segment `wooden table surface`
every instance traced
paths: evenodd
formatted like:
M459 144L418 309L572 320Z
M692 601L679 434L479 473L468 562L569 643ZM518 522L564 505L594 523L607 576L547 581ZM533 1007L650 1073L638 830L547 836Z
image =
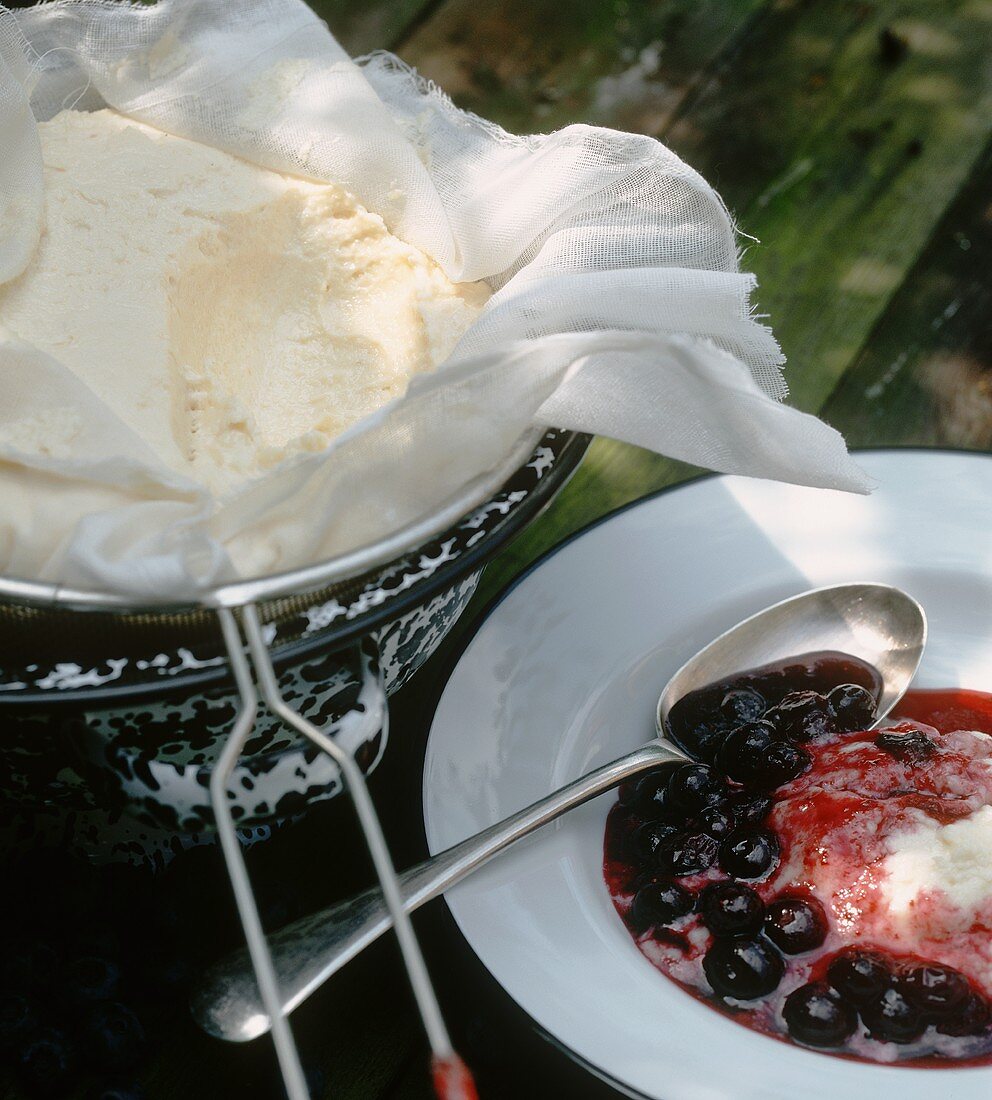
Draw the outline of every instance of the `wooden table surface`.
M663 140L718 188L747 236L743 265L758 275L757 305L768 315L785 352L792 403L829 421L855 446L916 444L989 449L992 439L992 0L492 0L316 0L314 4L349 51L389 48L444 88L456 102L517 132L544 132L577 120L641 132ZM450 661L491 597L529 562L573 531L617 506L698 472L688 467L616 442L596 440L576 477L544 516L488 568L478 595L437 658L395 700L390 751L373 784L401 865L423 854L417 783L427 724ZM392 946L385 942L351 965L294 1017L302 1045L327 1073L327 1096L373 1100L427 1100L426 1050ZM270 1055L264 1045L230 1049L178 1024L164 1038L146 1085L151 1100L240 1099L247 1074L259 1073ZM323 807L277 849L288 878L327 879L326 897L343 896L371 880L347 806ZM511 1062L523 1056L497 1033L471 1035L470 1021L457 1019L453 1028L470 1055ZM527 1089L496 1084L487 1082L482 1096L526 1099ZM435 937L429 955L443 970L450 957Z

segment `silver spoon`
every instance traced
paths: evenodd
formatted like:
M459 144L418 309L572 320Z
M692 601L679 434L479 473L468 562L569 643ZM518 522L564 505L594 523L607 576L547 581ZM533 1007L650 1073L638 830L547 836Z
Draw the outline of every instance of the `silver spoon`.
M591 772L531 806L398 875L407 912L429 902L520 839L572 809L644 770L689 758L664 737L665 720L672 705L688 692L748 669L803 653L828 650L854 655L874 665L883 678L875 725L884 719L907 690L922 657L927 631L926 616L918 603L896 587L861 582L816 589L775 604L736 625L697 653L674 674L660 695L656 713L656 737L646 745ZM285 926L268 939L286 1013L291 1012L338 970L391 927L392 922L380 890L373 889ZM207 1032L224 1039L243 1042L264 1034L270 1026L246 951L241 951L213 967L192 999L193 1016Z

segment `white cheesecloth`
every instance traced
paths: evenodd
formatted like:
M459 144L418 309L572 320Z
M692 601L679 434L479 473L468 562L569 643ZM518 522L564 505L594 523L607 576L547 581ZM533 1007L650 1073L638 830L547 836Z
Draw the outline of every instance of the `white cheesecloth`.
M770 331L750 315L754 277L739 271L734 225L719 197L701 177L657 140L579 124L542 136L516 137L458 108L388 53L352 61L303 0L162 0L154 6L70 0L12 12L0 7L0 284L15 278L30 264L42 229L44 201L38 123L69 107L83 110L107 107L171 133L204 142L281 172L342 184L402 238L435 258L452 280L486 280L496 293L442 367L413 381L407 395L355 425L320 454L300 455L222 498L164 466L94 393L53 357L0 330L0 503L0 573L182 599L224 579L294 568L367 544L437 510L467 483L496 465L532 425L550 425L607 435L716 470L861 492L868 486L836 431L783 403L782 356ZM55 456L26 451L15 423L55 412L69 403L83 419L69 453Z

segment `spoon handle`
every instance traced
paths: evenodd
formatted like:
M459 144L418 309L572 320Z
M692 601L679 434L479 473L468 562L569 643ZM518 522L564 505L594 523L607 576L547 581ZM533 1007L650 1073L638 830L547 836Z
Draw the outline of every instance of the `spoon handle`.
M688 757L672 746L657 740L574 781L515 814L398 875L405 909L410 913L466 877L509 846L573 808L614 787L631 776L660 764L685 761ZM375 888L296 921L270 936L268 940L285 1010L287 1015L343 966L393 925L380 890ZM198 1023L209 1033L228 1040L245 1041L269 1031L270 1022L260 998L247 953L241 951L213 967L193 999L192 1008Z

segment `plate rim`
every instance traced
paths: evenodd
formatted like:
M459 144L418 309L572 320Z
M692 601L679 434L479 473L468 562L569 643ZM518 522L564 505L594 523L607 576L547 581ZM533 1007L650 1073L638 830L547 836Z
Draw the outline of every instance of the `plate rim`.
M470 630L459 640L457 646L447 659L450 666L441 687L441 695L464 653L484 624L503 601L530 575L573 542L624 513L664 496L689 488L706 481L732 477L741 477L750 480L770 480L716 471L703 471L685 479L649 492L617 506L567 535L544 551L517 574L501 590L491 597L479 612ZM878 445L850 448L849 453L856 458L860 454L901 453L923 453L992 459L992 448L961 448L915 444L899 445ZM818 488L814 486L799 486L794 483L778 482L798 488Z
M424 766L421 782L420 808L425 837L427 828L427 776L426 761L434 731L434 723L441 700L463 657L481 630L504 601L532 574L572 543L604 524L627 512L665 496L712 480L741 476L717 471L703 471L683 480L667 485L626 502L595 518L554 544L527 565L484 604L470 628L446 657L447 670L439 684L434 710L431 716L424 752ZM574 1049L534 1018L511 993L480 956L442 893L441 900L450 918L450 923L489 980L493 981L513 1003L529 1028L572 1062L609 1087L619 1096L637 1100L658 1100L622 1081ZM992 460L992 448L970 448L916 444L889 444L848 448L851 455L916 453ZM428 854L434 855L427 842Z

